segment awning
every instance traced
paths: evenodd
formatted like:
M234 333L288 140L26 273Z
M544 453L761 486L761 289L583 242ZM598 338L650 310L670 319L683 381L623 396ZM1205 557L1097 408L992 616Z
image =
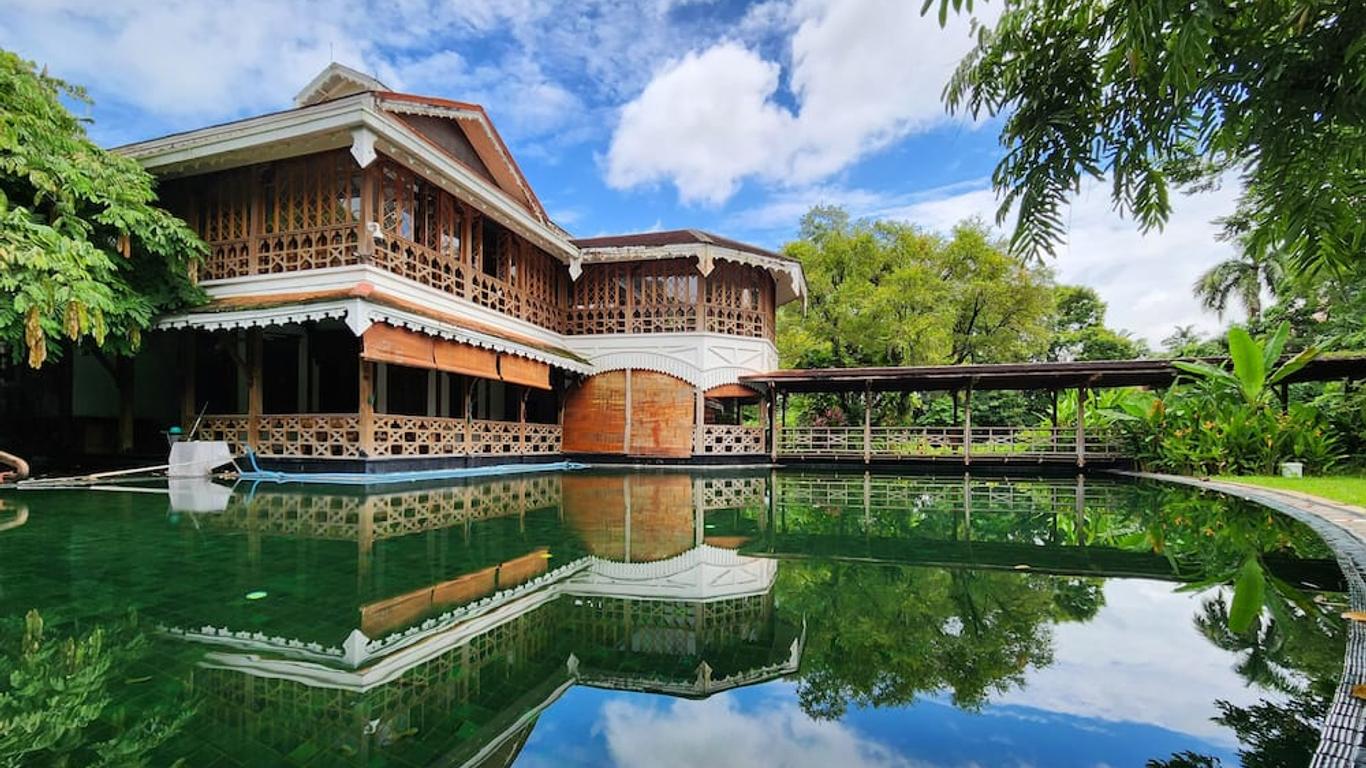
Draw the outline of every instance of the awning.
M518 356L495 352L460 342L431 337L418 332L378 323L366 330L362 337L362 358L366 360L430 369L494 380L547 390L551 389L549 364Z

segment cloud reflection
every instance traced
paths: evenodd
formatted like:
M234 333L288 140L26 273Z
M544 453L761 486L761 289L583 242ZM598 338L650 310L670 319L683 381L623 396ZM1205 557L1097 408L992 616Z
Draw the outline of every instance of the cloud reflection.
M651 702L614 700L606 703L595 730L604 737L614 764L626 766L648 765L659 768L705 765L713 767L767 765L772 766L852 768L917 765L841 723L810 720L793 704L773 704L756 713L738 710L733 697L723 695L704 701L673 701L663 705Z

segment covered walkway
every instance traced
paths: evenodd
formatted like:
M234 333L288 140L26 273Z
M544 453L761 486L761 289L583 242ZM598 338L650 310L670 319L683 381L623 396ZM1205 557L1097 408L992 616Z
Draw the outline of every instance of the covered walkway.
M896 462L948 462L965 465L1027 463L1077 466L1126 464L1130 458L1116 435L1085 428L1086 392L1094 389L1138 386L1156 388L1168 386L1183 374L1169 359L1145 360L992 364L936 366L782 370L740 377L743 384L767 387L771 406L778 410L769 443L772 460L879 463ZM873 426L869 405L873 392L951 392L954 397L954 426ZM1053 393L1051 424L983 426L973 424L973 392L989 390L1044 391ZM863 425L799 426L787 424L787 400L793 394L860 393L863 399ZM1366 379L1366 355L1318 357L1281 384L1279 394L1283 404L1288 402L1288 384L1310 381ZM1059 426L1057 408L1058 392L1076 390L1078 404L1073 426ZM1200 362L1228 366L1228 358L1201 358Z

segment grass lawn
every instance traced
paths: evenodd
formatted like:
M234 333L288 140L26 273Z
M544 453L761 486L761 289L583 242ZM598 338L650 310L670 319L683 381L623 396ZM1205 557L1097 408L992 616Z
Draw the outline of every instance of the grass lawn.
M1282 490L1296 491L1366 508L1366 476L1335 476L1292 478L1273 476L1224 476L1217 479L1244 483Z

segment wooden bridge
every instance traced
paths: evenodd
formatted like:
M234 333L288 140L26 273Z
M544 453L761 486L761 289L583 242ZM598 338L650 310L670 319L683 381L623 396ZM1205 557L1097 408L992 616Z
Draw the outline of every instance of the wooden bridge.
M1111 434L1086 433L1074 428L1038 427L885 427L866 424L862 427L789 427L779 430L774 457L780 459L878 462L921 461L949 461L963 464L1024 462L1043 463L1076 463L1079 467L1089 461L1117 462L1127 457L1121 443Z

